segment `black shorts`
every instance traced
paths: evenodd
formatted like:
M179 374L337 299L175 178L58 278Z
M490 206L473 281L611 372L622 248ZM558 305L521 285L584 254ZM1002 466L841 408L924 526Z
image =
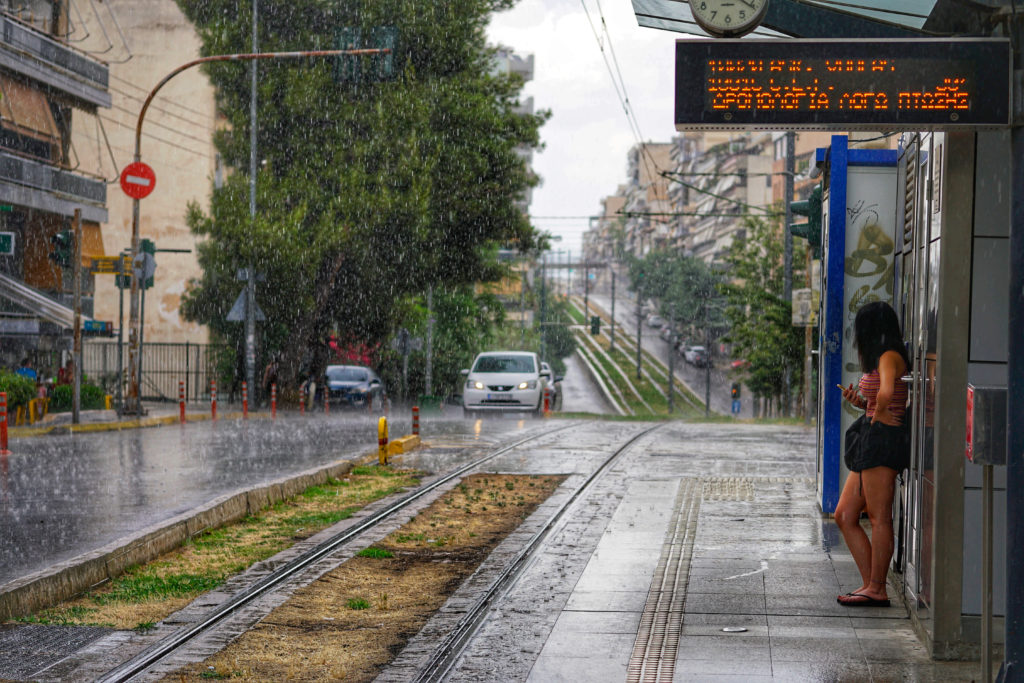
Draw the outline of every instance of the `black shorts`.
M871 423L869 418L864 414L847 430L844 457L845 466L853 473L879 466L885 466L899 472L908 467L910 459L910 431L907 425L892 426L879 422Z

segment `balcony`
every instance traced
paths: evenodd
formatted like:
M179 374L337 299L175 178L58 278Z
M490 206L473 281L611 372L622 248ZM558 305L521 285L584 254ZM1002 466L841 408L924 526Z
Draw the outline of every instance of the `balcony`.
M96 107L111 107L111 97L108 91L109 83L109 70L107 65L73 49L49 36L6 16L0 16L0 68L14 72L73 98L83 107L90 110Z
M84 220L102 223L107 221L106 198L106 183L102 180L74 173L55 166L35 161L0 151L0 203L18 205L66 216L72 216L75 208L81 208Z

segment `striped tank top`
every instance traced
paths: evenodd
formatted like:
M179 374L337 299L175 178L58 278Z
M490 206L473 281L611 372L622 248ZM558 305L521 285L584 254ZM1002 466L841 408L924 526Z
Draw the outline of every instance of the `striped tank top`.
M866 414L868 418L872 418L875 412L877 395L880 383L879 373L877 369L870 373L862 375L859 384L860 392L867 401ZM908 396L908 386L900 377L895 378L893 394L889 406L890 413L902 422L905 415Z

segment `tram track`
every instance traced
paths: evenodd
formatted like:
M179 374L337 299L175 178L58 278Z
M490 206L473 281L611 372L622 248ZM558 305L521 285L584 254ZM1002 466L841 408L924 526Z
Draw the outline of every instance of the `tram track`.
M329 556L414 503L452 481L525 444L582 425L577 422L530 435L498 449L459 467L410 493L351 527L322 542L208 611L196 622L167 636L96 679L105 683L111 683L134 680L174 654L201 635L210 631L260 597L273 592L314 564Z
M459 660L466 646L470 642L486 619L487 613L500 596L511 589L543 547L544 543L579 502L583 501L612 465L628 452L635 443L665 425L659 424L634 434L620 446L555 510L544 524L494 578L490 585L481 593L455 626L436 648L433 653L412 679L418 683L425 683L445 680Z

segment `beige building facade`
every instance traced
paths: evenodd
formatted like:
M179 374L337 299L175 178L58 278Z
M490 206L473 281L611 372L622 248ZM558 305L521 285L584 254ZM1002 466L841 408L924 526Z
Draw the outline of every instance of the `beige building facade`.
M200 68L193 68L175 77L160 92L149 108L142 130L141 158L154 169L157 180L153 193L141 201L140 236L154 241L158 249L190 249L192 253L157 253L154 286L146 292L144 340L148 342L207 342L207 329L184 320L179 308L190 279L200 276L194 238L184 220L189 202L194 202L207 211L214 180L221 172L212 138L218 123L214 89ZM97 159L100 173L112 181L134 156L136 120L148 92L171 70L199 56L201 44L199 37L174 0L105 0L98 13L82 12L75 28L88 37L78 45L89 52L103 52L109 64L112 107L97 114L100 120L76 127L75 145ZM108 256L130 248L132 231L132 202L114 182L108 189L108 221L102 225L103 245ZM96 276L94 318L118 323L119 293L111 276Z

